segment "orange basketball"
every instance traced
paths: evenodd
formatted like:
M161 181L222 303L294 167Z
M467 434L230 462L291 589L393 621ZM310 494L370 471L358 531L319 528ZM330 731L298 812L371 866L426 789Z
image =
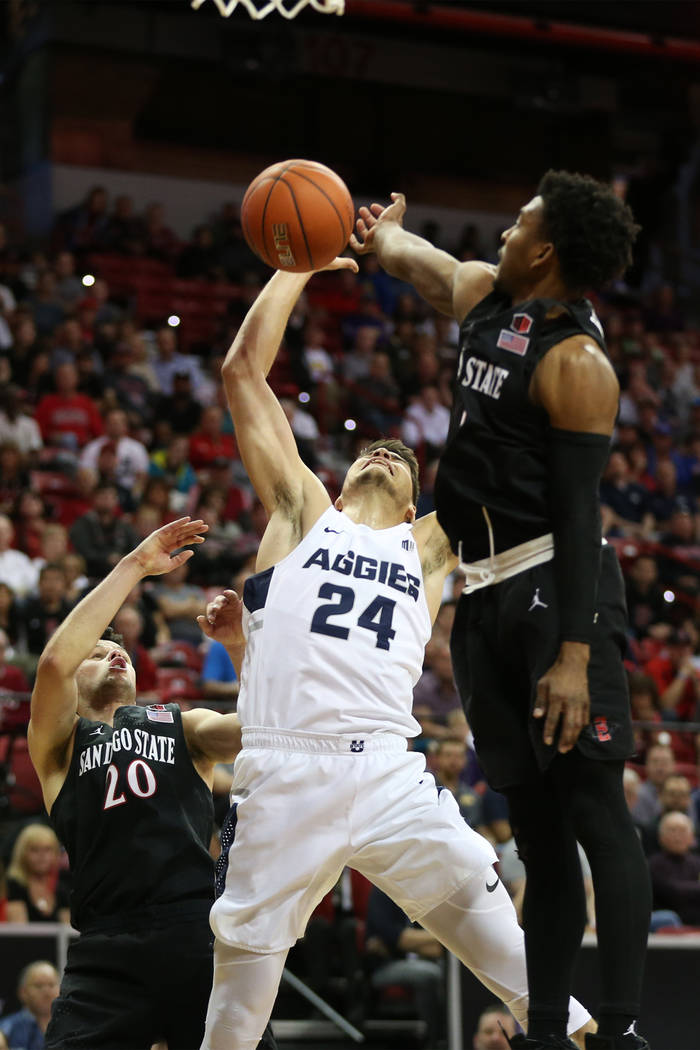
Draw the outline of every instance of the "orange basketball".
M343 251L348 242L354 224L354 204L344 181L328 167L309 160L289 160L269 166L255 178L246 191L241 208L241 222L247 243L259 258L273 268L294 272L306 272L324 267Z

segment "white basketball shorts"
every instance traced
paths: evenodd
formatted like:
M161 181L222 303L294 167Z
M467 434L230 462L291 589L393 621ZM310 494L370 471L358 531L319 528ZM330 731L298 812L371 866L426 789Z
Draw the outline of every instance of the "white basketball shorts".
M498 859L490 843L467 826L450 791L438 789L421 753L407 752L404 737L380 732L363 739L247 728L243 733L243 749L236 759L231 797L232 809L222 831L222 852L217 871L218 897L211 911L211 926L217 938L228 945L263 953L287 949L303 934L311 912L337 881L345 865L357 869L399 904L413 922L450 897L471 875L486 869Z

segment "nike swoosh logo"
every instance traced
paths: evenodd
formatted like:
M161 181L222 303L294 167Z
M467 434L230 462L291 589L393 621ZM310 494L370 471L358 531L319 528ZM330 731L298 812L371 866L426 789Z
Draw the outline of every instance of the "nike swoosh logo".
M336 530L325 526L324 530L326 533L330 533L341 534L341 530Z
M486 882L486 890L490 893L494 892L498 885L500 881L498 877L497 877L495 882L491 886Z

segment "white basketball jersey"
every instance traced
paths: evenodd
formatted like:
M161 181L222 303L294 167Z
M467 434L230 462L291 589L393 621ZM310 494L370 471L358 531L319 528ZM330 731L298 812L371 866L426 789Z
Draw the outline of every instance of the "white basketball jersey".
M421 673L425 646L431 631L431 621L425 597L421 565L411 527L407 522L381 531L356 523L330 506L295 549L277 565L248 579L245 584L243 622L247 645L242 671L238 711L242 725L327 734L364 734L387 731L413 738L421 728L411 714L413 687Z

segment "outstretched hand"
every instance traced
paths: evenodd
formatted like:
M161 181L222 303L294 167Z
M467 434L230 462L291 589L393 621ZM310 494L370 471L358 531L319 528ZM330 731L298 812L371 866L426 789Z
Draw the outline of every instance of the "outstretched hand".
M350 246L359 255L368 254L374 251L374 246L373 242L377 227L381 223L395 222L402 226L406 208L406 199L403 193L391 193L392 204L387 206L374 203L368 207L362 206L359 210L359 217L356 222L356 233L352 234L350 240Z
M203 543L205 538L201 533L206 532L209 528L201 519L193 520L189 517L183 517L156 530L143 540L133 552L133 556L141 567L144 576L165 574L180 566L192 557L194 550L180 550L186 546Z
M242 627L242 615L243 603L234 590L227 589L207 605L205 614L197 617L197 621L204 634L211 639L219 642L227 647L239 647L245 645L245 640Z

